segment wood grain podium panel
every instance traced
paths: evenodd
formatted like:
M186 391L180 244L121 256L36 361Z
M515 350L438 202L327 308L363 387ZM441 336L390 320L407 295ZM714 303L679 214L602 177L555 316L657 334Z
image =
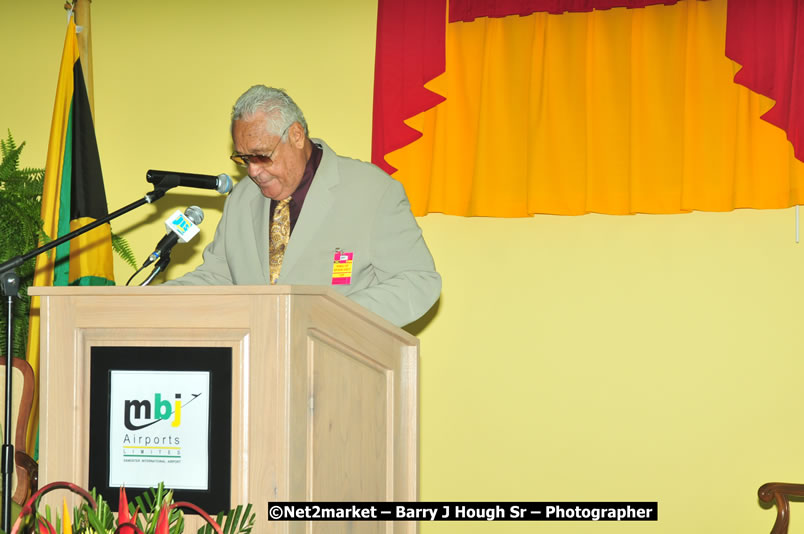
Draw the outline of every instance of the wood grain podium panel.
M62 479L85 486L88 482L90 351L95 346L231 347L233 362L232 377L231 492L232 504L252 502L257 514L255 533L316 532L416 532L414 522L268 522L268 501L416 501L418 490L418 407L417 388L418 340L356 304L326 288L301 286L159 286L155 287L30 287L29 294L41 296L42 344L40 383L40 485ZM62 496L56 495L48 504L59 504ZM188 517L188 533L194 523L194 517Z

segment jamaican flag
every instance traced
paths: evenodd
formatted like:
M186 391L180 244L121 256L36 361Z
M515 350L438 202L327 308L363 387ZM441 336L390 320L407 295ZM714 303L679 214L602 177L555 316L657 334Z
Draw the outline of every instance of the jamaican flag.
M68 24L59 74L48 148L41 211L45 234L55 239L108 214L106 198L92 116L81 64L75 23L72 16ZM114 285L110 226L106 224L56 248L54 254L40 254L37 259L33 285L39 286L58 285ZM39 320L39 298L33 298L31 305L31 312L27 358L37 377L37 388L28 436L28 451L35 451L38 429Z

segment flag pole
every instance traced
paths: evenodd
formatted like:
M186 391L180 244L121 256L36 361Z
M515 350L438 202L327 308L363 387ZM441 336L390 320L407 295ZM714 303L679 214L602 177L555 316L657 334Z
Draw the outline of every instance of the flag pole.
M77 35L79 50L89 102L91 112L94 120L94 85L92 56L91 33L91 0L74 0L74 9L76 25L81 26L82 30Z

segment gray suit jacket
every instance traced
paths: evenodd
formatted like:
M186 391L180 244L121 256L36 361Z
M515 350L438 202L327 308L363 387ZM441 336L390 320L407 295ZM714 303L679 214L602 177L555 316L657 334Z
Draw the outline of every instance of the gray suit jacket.
M323 156L288 244L277 284L295 284L328 286L397 325L402 326L420 318L440 296L441 281L401 184L372 164L338 156L323 141L314 139L323 148ZM222 217L213 240L203 252L203 265L167 284L204 285L264 285L269 283L268 243L269 239L270 203L250 179L242 179L226 200ZM350 285L332 285L333 262L336 249L354 254L352 276Z

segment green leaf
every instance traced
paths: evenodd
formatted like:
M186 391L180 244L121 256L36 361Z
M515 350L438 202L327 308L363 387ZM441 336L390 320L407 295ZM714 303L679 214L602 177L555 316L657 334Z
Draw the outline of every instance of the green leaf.
M138 263L130 246L126 239L116 234L112 233L111 235L112 239L112 247L114 252L119 256L130 266L135 270L138 269Z
M253 528L255 520L255 515L252 511L252 505L248 504L244 509L242 505L239 505L225 514L222 512L217 515L216 521L221 527L224 534L249 534ZM210 525L205 525L198 530L198 534L212 534L214 531Z

